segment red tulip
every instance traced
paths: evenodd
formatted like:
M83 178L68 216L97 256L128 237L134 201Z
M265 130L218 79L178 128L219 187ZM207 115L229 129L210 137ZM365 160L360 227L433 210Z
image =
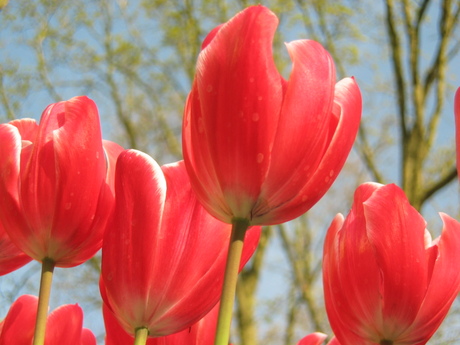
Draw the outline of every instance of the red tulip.
M353 78L347 78L336 84L334 63L328 53L319 43L309 40L300 40L285 44L294 64L289 81L284 80L276 69L272 54L272 41L278 22L277 17L264 6L254 6L246 9L221 26L212 31L205 40L197 64L195 80L185 108L183 127L183 147L185 164L190 175L192 185L200 201L209 212L222 221L229 223L235 218L246 219L252 224L272 224L281 223L297 217L307 211L323 196L339 173L350 151L358 129L361 113L361 94Z
M456 133L456 150L457 158L456 156L457 167L457 171L460 172L460 92L460 88L458 88L455 95L454 108L455 117ZM459 174L458 173L460 179L460 173Z
M117 162L115 184L116 201L113 216L105 234L102 255L101 293L105 303L113 313L126 332L133 334L137 328L148 328L150 336L162 336L178 332L194 324L213 308L220 296L227 249L230 236L230 226L217 220L206 212L198 202L191 188L187 173L182 162L160 168L152 158L136 150L126 150L120 156ZM248 231L243 262L247 261L257 245L260 228L256 227Z
M70 345L96 345L96 340L92 332L86 328L82 328L83 322L83 312L81 308L77 305L64 305L54 310L49 316L47 322L47 331L45 341L45 345L59 345L63 344ZM29 295L22 295L11 306L6 318L0 324L0 345L28 345L32 344L38 301L37 297Z
M397 345L409 344L422 345L426 343L442 322L459 291L460 283L460 223L444 214L440 214L444 224L442 235L433 242L426 228L426 223L422 217L409 203L403 191L395 185L382 186L377 184L369 183L360 186L355 193L354 202L350 213L345 220L340 214L336 216L328 231L324 248L323 274L326 308L331 326L337 338L342 345L390 344Z
M196 323L183 331L162 337L150 338L147 341L146 345L213 345L219 305L216 305L209 313ZM104 303L103 307L104 321L106 328L106 338L105 345L120 345L133 344L135 340L133 336L125 332L107 306Z
M301 339L297 344L298 345L321 345L327 337L327 335L319 332L315 332ZM328 345L340 345L340 344L335 337L334 338L333 337L329 343L328 341Z
M104 157L98 113L95 103L86 97L78 97L51 105L43 112L39 126L33 120L27 119L15 121L0 126L1 153L0 160L0 170L2 174L0 180L0 218L6 231L15 245L32 258L41 261L46 258L51 259L56 266L65 267L75 266L89 259L100 249L106 221L113 204L113 197L106 182L107 163Z

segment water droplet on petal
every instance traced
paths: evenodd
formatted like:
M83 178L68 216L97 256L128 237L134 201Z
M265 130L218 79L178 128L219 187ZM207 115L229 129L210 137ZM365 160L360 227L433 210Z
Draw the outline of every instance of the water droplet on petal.
M264 155L261 153L260 152L257 156L257 163L261 163L264 159Z
M256 122L259 120L259 114L257 113L253 113L252 115L252 119L255 123Z
M96 159L99 159L99 152L96 152Z
M331 170L329 174L329 175L331 178L334 174L334 170Z
M263 97L261 96L259 96L257 97L258 101L262 101L263 99Z
M213 86L212 85L208 85L206 89L208 93L209 92L212 92L213 88Z
M255 81L255 78L252 77L248 80L252 83Z
M69 210L71 207L71 203L69 202L70 203L66 203L64 207L65 210Z

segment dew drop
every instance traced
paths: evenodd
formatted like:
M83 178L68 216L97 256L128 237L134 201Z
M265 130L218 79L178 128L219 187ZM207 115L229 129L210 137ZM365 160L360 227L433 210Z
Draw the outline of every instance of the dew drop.
M261 153L260 152L257 156L257 163L261 163L264 159L264 155Z
M252 119L255 123L256 122L259 120L259 114L257 113L253 113L252 115Z
M334 174L334 170L331 170L329 174L329 175L331 178Z
M71 207L71 203L69 203L71 202L67 203L64 205L64 209L67 210L69 210Z
M249 79L250 83L253 83L255 80L256 79L252 77Z
M99 152L96 152L96 159L99 159Z
M263 99L263 97L261 96L259 96L257 97L258 101L262 101Z

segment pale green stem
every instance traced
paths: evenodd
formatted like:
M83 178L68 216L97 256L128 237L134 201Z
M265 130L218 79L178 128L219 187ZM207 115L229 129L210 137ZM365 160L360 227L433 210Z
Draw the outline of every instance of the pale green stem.
M36 323L35 328L33 345L44 345L45 337L46 326L50 296L53 274L55 265L54 261L48 258L44 258L42 262L42 269L40 285L39 294Z
M232 222L232 232L229 247L223 285L222 295L221 296L219 313L215 339L215 345L228 345L230 336L230 330L232 318L236 287L245 233L249 225L249 221L246 219L241 219L235 218Z
M145 345L147 342L149 331L147 328L143 327L136 329L135 334L134 345Z

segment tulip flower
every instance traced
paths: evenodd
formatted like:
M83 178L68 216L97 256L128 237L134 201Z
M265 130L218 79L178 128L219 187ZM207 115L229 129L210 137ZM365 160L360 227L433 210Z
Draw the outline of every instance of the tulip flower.
M315 332L301 339L297 344L298 345L321 345L327 337L327 335L319 332ZM329 343L328 341L328 345L340 345L340 344L335 337L334 338L333 337Z
M384 186L373 183L362 184L356 191L352 208L345 221L342 215L337 215L329 228L324 245L323 272L323 280L326 308L331 326L339 342L343 345L372 345L376 344L387 345L422 345L427 342L442 322L459 291L460 283L460 271L458 267L460 260L460 223L445 214L440 213L444 226L441 236L437 240L432 241L423 218L409 203L403 191L395 185Z
M231 231L230 226L215 219L200 205L192 191L183 161L160 168L150 156L135 150L128 150L121 153L118 159L115 174L115 190L116 198L113 216L107 228L102 249L102 263L100 287L104 302L126 332L137 337L156 337L176 333L193 325L214 307L220 296L227 249ZM260 227L255 227L247 232L243 262L255 251L260 233Z
M148 338L146 344L151 345L213 345L218 313L218 304L212 310L196 323L183 331L162 337ZM104 303L103 308L104 321L106 329L106 336L105 345L119 345L134 344L134 337L126 332L124 330L119 324L114 316L107 306Z
M75 97L68 101L52 104L45 109L38 125L32 119L23 119L0 125L0 173L0 219L11 240L19 249L32 258L42 262L42 274L39 309L37 320L37 333L34 339L36 345L43 344L45 323L48 305L49 293L54 267L69 267L78 265L89 259L101 248L104 229L113 205L113 196L107 183L107 162L104 155L98 112L95 103L86 97Z
M235 240L240 242L247 226L277 224L294 219L309 210L327 191L339 173L351 149L359 127L362 104L360 90L353 78L345 78L336 84L335 69L331 56L319 43L309 40L298 40L285 44L293 62L290 78L286 81L277 70L273 58L272 45L278 19L271 11L262 6L253 6L242 11L226 23L213 30L205 39L197 62L195 79L185 107L183 125L183 145L184 159L194 191L206 210L222 221L234 224ZM229 251L227 280L235 281L237 263L231 261L239 259L240 244ZM235 288L224 288L224 299L231 300ZM221 307L231 314L232 306L222 302ZM226 345L228 338L217 342Z
M455 95L454 108L455 117L456 133L456 158L457 172L460 172L460 88L458 88ZM457 175L460 176L460 173Z
M278 72L273 59L272 44L274 33L278 23L277 17L264 6L252 6L241 12L225 24L212 31L205 40L197 63L195 79L184 111L183 134L184 160L191 179L192 185L204 207L213 215L224 222L231 223L233 218L248 219L251 224L278 224L298 217L314 205L328 189L339 173L350 151L358 130L362 105L359 88L352 78L347 78L336 84L334 64L330 55L319 43L309 40L300 40L285 44L294 63L289 81L284 80Z
M83 312L81 308L77 305L65 305L58 308L51 312L47 320L47 329L45 345L59 345L63 344L70 345L96 345L96 338L90 330L82 327L83 323ZM29 295L22 295L12 304L6 317L0 324L0 345L30 345L33 339L38 300L37 297Z

